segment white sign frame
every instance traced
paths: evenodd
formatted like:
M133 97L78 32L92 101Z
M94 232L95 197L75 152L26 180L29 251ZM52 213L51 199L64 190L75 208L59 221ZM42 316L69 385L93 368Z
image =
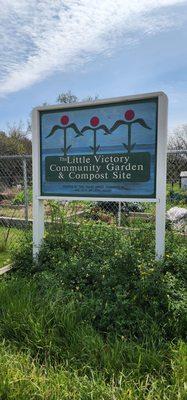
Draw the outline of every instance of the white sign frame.
M168 98L164 92L155 92L151 93L141 94L130 96L122 97L99 100L93 103L93 105L104 105L112 103L113 104L128 101L148 99L158 97L157 146L156 181L156 198L117 198L87 197L49 196L41 196L41 189L40 158L40 112L50 110L65 110L70 108L70 104L62 104L52 106L38 107L34 108L32 114L32 153L33 175L33 257L36 257L43 239L44 231L44 200L54 200L58 201L67 200L103 201L128 202L149 202L156 203L156 243L155 250L156 258L158 259L163 257L165 252L165 223L166 201L166 175L167 153L167 132ZM90 106L89 102L71 104L72 108Z

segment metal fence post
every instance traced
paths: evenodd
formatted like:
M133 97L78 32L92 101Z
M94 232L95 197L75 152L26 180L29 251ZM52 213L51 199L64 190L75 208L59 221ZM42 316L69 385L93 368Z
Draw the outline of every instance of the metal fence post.
M24 190L24 196L25 212L25 220L28 224L28 209L29 205L28 196L28 192L27 175L27 161L25 157L23 159L23 174Z
M118 225L120 228L121 224L121 202L119 202L118 205Z

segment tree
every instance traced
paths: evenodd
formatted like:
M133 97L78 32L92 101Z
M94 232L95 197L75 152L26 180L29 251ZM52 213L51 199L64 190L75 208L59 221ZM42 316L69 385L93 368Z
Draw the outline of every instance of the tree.
M58 95L57 100L58 103L62 103L66 104L75 103L80 101L78 97L75 95L74 95L70 90L66 92L62 92L62 93ZM99 97L98 95L93 96L95 97L90 96L86 96L88 97L82 99L81 101L84 102L92 102L96 101Z
M32 154L32 144L31 140L27 136L27 132L25 132L23 128L21 122L18 126L14 125L8 127L8 132L0 131L0 156L22 155L27 154ZM22 162L17 157L13 161L7 158L3 159L0 159L1 181L1 187L9 187L17 183L22 181L23 177Z
M84 102L93 102L98 100L99 98L99 96L97 95L93 96L95 97L91 96L87 96L87 97L82 99L81 101Z
M14 155L27 154L31 154L32 152L32 145L31 141L27 136L27 132L24 131L21 123L20 123L16 126L17 125L9 126L8 128L8 132L1 131L0 134L0 155Z
M76 95L72 94L70 90L66 92L62 92L61 95L60 93L57 99L57 102L60 103L68 104L69 103L74 103L78 102L78 97Z
M167 179L172 185L176 182L180 182L180 175L181 171L186 171L187 169L187 153L183 152L181 152L187 150L187 124L184 124L175 129L172 134L169 138L168 144L168 148L169 154L168 152L167 167ZM169 152L172 151L171 153Z
M174 130L169 138L168 145L168 150L187 150L187 124L183 124Z

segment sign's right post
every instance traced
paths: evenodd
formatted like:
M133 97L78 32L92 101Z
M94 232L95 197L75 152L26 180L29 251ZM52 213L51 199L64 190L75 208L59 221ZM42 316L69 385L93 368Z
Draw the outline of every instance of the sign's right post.
M156 186L156 200L157 198L156 207L156 259L160 259L164 257L165 251L165 234L166 212L166 187L167 153L167 123L168 105L168 101L167 96L163 93L161 93L158 98L158 113L159 117L158 122L158 132L157 153L157 157Z

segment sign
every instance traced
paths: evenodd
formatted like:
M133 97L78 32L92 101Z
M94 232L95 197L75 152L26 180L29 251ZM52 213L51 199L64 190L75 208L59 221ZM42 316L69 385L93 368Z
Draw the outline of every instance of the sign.
M45 177L47 182L101 182L144 182L150 179L150 153L135 153L124 155L120 153L111 155L98 155L55 157L46 157L45 162Z
M48 196L80 197L131 198L137 197L156 198L156 166L158 97L129 101L119 101L115 103L103 104L96 103L79 106L70 105L64 109L63 107L51 110L47 109L40 112L40 136L41 158L41 195Z
M36 253L43 236L44 227L43 206L43 200L48 199L123 201L147 201L156 203L156 255L160 258L164 253L165 218L166 178L167 119L167 97L163 92L154 93L102 100L91 103L63 104L54 106L38 107L33 110L33 120L32 124L33 136L33 209L34 255Z

